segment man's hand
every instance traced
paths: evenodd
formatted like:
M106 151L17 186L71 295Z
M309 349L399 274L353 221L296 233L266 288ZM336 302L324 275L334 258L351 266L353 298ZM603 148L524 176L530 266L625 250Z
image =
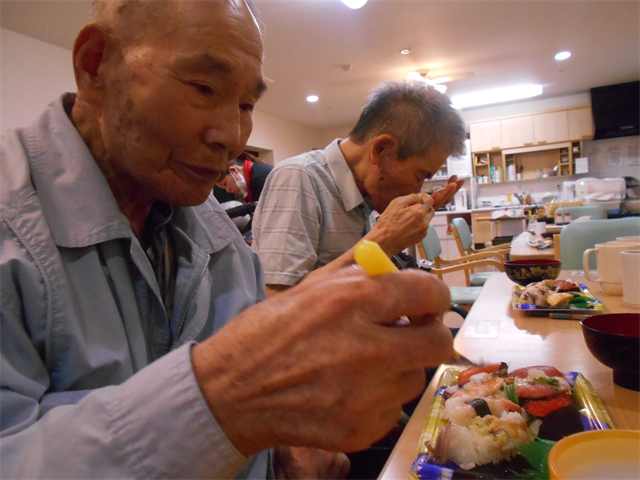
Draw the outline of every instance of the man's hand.
M434 201L430 196L424 193L419 193L396 198L392 200L379 218L374 227L363 239L376 242L390 256L395 255L405 249L418 243L426 236L429 223L433 217L435 211L433 207Z
M206 401L223 431L240 452L247 456L264 449L280 445L302 446L337 452L360 451L384 436L400 419L402 405L420 393L425 385L424 367L438 365L453 356L451 332L436 318L450 308L450 289L434 276L415 269L373 277L365 274L360 267L352 266L334 273L307 279L299 285L243 311L210 338L192 348L192 360L195 377ZM403 326L394 324L402 314L411 318L411 324Z
M335 480L346 479L349 472L350 464L349 458L343 453L339 452L332 452L304 447L294 447L283 446L273 449L273 459L275 475L276 479L281 480L319 480L323 479L330 480Z
M465 179L458 180L456 175L449 178L448 183L446 187L433 193L431 197L433 200L433 208L436 209L441 208L451 202L456 194L465 182Z

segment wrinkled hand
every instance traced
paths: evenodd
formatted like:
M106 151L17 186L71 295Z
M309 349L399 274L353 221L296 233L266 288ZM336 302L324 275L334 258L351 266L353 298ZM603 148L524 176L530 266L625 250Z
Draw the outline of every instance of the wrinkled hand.
M433 200L433 208L436 209L441 208L451 202L456 194L465 182L465 180L463 179L458 180L456 175L454 175L449 178L448 183L446 187L433 193L431 197Z
M294 479L307 480L334 479L338 480L347 478L350 466L349 458L343 453L339 452L332 452L304 447L294 447L282 446L273 449L273 460L276 479L281 480Z
M392 200L379 218L374 227L364 238L375 242L390 256L396 255L403 250L418 243L426 236L429 224L435 212L433 206L434 202L430 196L424 193L419 193L396 198Z
M206 401L225 434L241 453L248 456L264 449L280 445L303 446L337 452L362 450L385 435L400 419L402 405L420 393L425 383L424 367L438 365L453 356L451 332L436 318L450 307L450 289L434 276L415 269L373 277L365 274L360 267L352 266L332 274L307 279L299 285L243 311L214 335L191 349L194 374ZM412 319L412 323L404 326L393 325L402 314Z

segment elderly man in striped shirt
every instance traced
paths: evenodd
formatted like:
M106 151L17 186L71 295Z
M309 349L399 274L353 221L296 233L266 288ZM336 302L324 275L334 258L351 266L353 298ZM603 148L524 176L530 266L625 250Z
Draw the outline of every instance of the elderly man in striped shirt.
M253 248L259 255L264 267L268 296L295 285L308 275L332 271L354 263L353 249L361 238L377 242L390 257L424 239L435 210L449 202L464 182L453 176L445 188L431 196L421 192L422 183L434 175L450 155L460 155L464 148L465 130L463 122L447 97L421 82L385 82L373 92L356 125L347 138L335 140L323 150L314 150L278 163L266 182L253 224ZM374 211L381 215L373 225Z

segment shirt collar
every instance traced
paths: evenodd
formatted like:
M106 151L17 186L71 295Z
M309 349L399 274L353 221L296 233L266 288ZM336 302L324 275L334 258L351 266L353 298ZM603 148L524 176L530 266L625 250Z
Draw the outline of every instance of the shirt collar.
M329 145L325 149L325 157L329 168L334 178L340 192L344 206L346 211L351 211L363 203L364 199L356 185L353 175L339 146L340 139L336 139Z
M33 183L53 237L57 245L71 248L83 247L117 238L130 238L134 236L127 219L120 211L116 200L105 178L77 130L65 112L63 104L73 103L73 94L66 94L50 104L33 126L25 129L27 149L29 153ZM208 201L204 205L188 208L174 208L172 221L202 247L212 253L229 244L236 237L235 226L216 201ZM202 216L209 218L214 223L202 222Z

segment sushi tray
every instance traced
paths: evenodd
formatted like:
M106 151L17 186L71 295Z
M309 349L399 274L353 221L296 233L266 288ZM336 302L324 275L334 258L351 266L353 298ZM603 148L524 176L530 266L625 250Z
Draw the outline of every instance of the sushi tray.
M578 372L560 372L551 366L534 366L509 372L506 363L467 368L446 365L437 381L437 388L419 440L417 455L411 467L409 476L413 480L427 480L443 478L511 479L522 478L548 479L547 457L552 446L563 437L583 431L612 429L612 422L599 397L588 380Z
M548 316L558 319L579 319L580 316L601 314L606 312L606 308L602 302L589 291L586 285L576 283L570 280L544 280L540 282L532 283L526 286L517 285L513 286L512 301L512 309L520 311L532 316Z

